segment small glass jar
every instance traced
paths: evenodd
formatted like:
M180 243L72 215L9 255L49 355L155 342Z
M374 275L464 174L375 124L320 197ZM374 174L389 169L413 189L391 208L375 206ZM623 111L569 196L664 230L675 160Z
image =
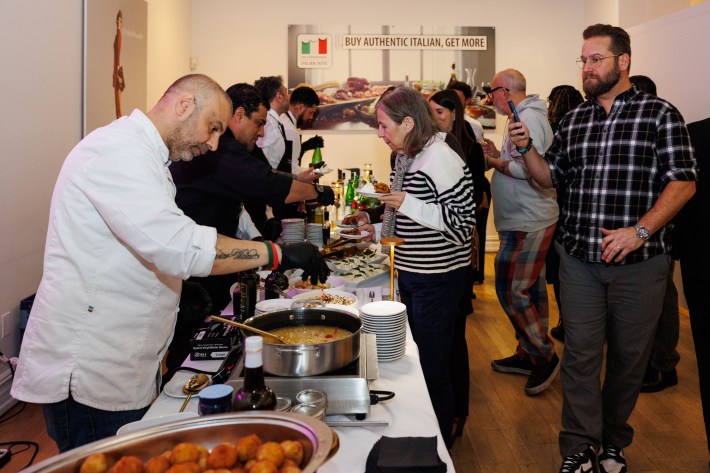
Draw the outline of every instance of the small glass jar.
M325 410L327 407L327 394L323 391L312 389L307 389L299 392L296 396L296 402L299 404L308 404L315 405Z
M325 408L319 406L314 404L297 404L291 408L290 412L292 412L311 416L319 420L324 421L325 417Z
M198 413L202 416L230 412L232 411L232 399L234 390L231 385L221 384L215 384L202 389L199 393Z

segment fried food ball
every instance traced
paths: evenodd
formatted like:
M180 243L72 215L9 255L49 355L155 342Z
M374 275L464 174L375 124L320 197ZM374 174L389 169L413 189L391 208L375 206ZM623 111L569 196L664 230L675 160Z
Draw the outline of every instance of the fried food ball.
M231 469L231 473L248 473L248 471L244 468L240 466L239 466Z
M280 471L280 473L302 473L302 471L300 467L293 461L287 458L288 459L285 459Z
M209 451L203 446L197 446L198 450L198 460L197 462L203 472L207 467L207 458L209 454Z
M171 465L168 457L164 455L160 455L150 459L145 463L144 468L144 473L165 473L169 469Z
M182 463L176 464L172 466L168 469L166 473L201 473L202 471L198 463L194 462L184 462Z
M207 457L206 464L208 469L218 469L222 468L229 469L234 466L238 459L237 450L231 443L223 443L214 447Z
M247 472L249 472L251 468L256 462L256 461L257 460L253 459L248 461L244 464L244 470Z
M199 451L196 445L189 443L184 442L178 444L173 448L171 453L170 460L171 464L174 465L187 462L197 462L199 455Z
M110 473L143 473L144 469L142 460L140 458L133 456L124 456L107 471Z
M80 468L80 473L105 473L108 469L108 464L107 459L105 454L101 453L97 453L89 456L85 459Z
M243 463L249 460L256 458L256 454L257 450L262 443L261 439L255 434L250 435L245 437L240 438L236 443L236 448L238 456L239 461Z
M283 448L281 446L278 442L266 442L260 446L257 450L256 457L257 460L267 460L275 464L277 468L282 465L285 457Z
M257 460L253 465L248 471L248 473L278 473L278 467L273 463L267 460Z
M303 446L300 442L292 440L286 440L281 442L281 446L284 452L285 458L292 460L297 466L302 464L304 453Z
M208 469L203 471L203 473L232 473L232 470L223 468L219 468L221 469Z

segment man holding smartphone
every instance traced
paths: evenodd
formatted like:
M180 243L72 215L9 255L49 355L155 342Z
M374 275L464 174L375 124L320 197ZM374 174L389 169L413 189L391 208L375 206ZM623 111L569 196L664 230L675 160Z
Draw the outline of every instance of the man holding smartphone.
M627 471L623 449L631 444L634 431L628 421L637 401L660 314L670 265L671 220L695 192L696 166L688 133L681 114L671 103L633 88L629 78L631 59L630 36L617 26L598 24L584 29L581 54L577 61L582 72L583 88L588 100L568 113L560 123L552 144L544 155L529 146L531 135L526 117L508 127L508 137L521 152L533 178L541 187L566 189L555 247L560 256L561 295L564 307L565 351L562 362L561 377L564 397L559 444L563 458L560 473L589 472L622 473ZM601 381L606 342L606 370Z
M543 272L546 254L552 239L558 215L555 189L543 189L532 181L521 154L509 138L505 137L500 152L489 139L484 139L483 147L487 166L495 168L491 183L494 206L494 222L499 234L500 247L495 259L495 282L498 299L514 327L518 343L515 353L508 357L491 361L494 371L527 375L528 379L524 389L527 395L538 395L551 384L559 369L559 360L552 340L548 335L548 302L545 278ZM507 116L510 121L521 119L528 124L533 138L528 145L543 153L552 142L552 130L546 118L547 110L545 101L535 94L527 95L525 77L517 70L507 69L497 73L492 79L489 98L499 114Z

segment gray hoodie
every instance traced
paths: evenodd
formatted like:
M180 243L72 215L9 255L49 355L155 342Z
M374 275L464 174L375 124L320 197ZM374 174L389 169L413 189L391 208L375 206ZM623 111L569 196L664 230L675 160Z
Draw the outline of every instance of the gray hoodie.
M509 170L515 177L510 177L495 170L491 184L492 188L494 220L497 231L516 231L531 232L540 231L557 222L559 212L554 189L542 189L531 178L522 157L516 150L506 132L501 151L500 160L512 160ZM516 106L520 119L528 128L536 149L542 156L552 142L553 132L546 118L547 109L545 102L537 94L529 95Z

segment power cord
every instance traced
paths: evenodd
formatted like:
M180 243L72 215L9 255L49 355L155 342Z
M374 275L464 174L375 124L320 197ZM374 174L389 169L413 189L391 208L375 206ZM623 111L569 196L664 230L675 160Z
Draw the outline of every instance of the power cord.
M8 446L8 449L0 448L0 469L11 461L12 455L16 455L24 452L34 447L34 451L29 461L21 470L27 468L34 462L39 450L39 444L31 441L16 441L14 442L0 442L0 446ZM17 450L12 449L17 446L24 447L24 448Z
M0 442L0 469L10 462L13 455L18 455L34 447L34 451L28 463L22 469L29 467L34 461L39 451L39 444L31 441L14 441L10 442ZM15 371L18 361L18 357L13 357L9 358L0 351L0 362L4 362L9 366L12 378L14 378ZM18 404L21 407L15 412L9 413L12 408L3 414L0 418L0 424L4 424L21 413L27 405L23 402ZM22 447L16 450L15 447ZM1 448L6 446L8 448Z

